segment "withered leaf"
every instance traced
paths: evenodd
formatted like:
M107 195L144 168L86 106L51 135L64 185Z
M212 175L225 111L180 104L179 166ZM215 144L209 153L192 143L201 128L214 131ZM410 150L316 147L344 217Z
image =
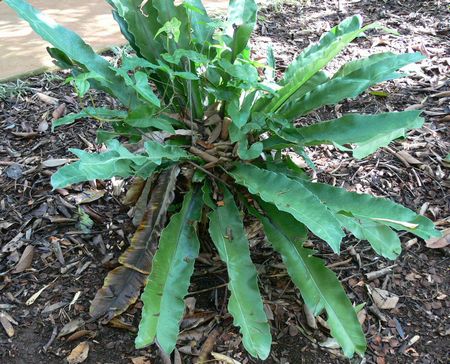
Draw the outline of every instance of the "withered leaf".
M89 338L93 338L97 335L96 334L94 331L90 330L80 330L78 331L77 331L68 337L67 340L69 342L77 340L85 336Z
M172 202L175 196L174 192L175 188L176 179L180 171L179 167L173 167L161 173L157 181L155 188L152 190L150 200L147 206L147 210L141 223L133 237L129 248L120 256L119 261L122 265L148 275L150 272L152 259L158 243L160 233L165 225L167 214L167 209Z
M5 229L5 230L7 229L14 224L15 223L13 223L6 221L0 221L0 230Z
M120 319L116 317L107 323L111 326L115 328L126 330L135 333L137 332L137 328L134 326L125 322Z
M120 266L109 272L104 281L103 287L98 290L95 297L90 306L90 315L95 319L99 318L103 316L105 321L109 321L114 317L122 313L131 305L135 303L139 296L140 290L146 282L147 276L132 269L122 266Z
M46 120L42 120L39 124L38 127L38 131L40 132L44 132L48 130L49 126L48 122Z
M202 311L194 313L185 316L182 321L179 327L183 330L187 330L195 328L211 320L215 317L216 313L209 311Z
M53 120L61 118L63 116L64 116L66 109L66 104L64 103L62 103L53 111L52 116Z
M133 181L124 198L122 201L123 204L129 206L127 205L132 205L136 203L141 195L143 190L146 183L146 181L140 177L136 177Z
M36 93L36 94L40 100L47 104L52 105L57 105L58 103L58 99L55 98L50 96L43 93L38 93L40 92Z
M403 159L408 163L412 165L419 165L423 164L422 162L417 159L407 152L403 150L400 151L395 154L401 158L399 159Z
M131 358L131 360L132 364L151 364L151 363L150 359L145 357L146 356L138 356L140 357Z
M371 291L371 295L374 302L377 307L381 309L391 309L395 308L399 300L398 296L388 291L381 289L377 288L373 288Z
M212 352L211 354L214 358L215 359L222 362L226 364L242 364L236 360L229 357L223 354Z
M73 333L80 328L85 324L84 320L80 318L78 318L69 322L65 325L63 327L58 335L58 338L68 335Z
M428 248L435 249L443 248L449 245L450 243L450 228L449 228L442 231L443 235L442 237L432 238L426 241L426 245Z
M73 160L65 158L63 159L49 159L47 160L42 162L42 166L48 168L58 167L66 164L72 161Z
M14 336L15 332L13 327L10 321L6 316L6 315L1 312L0 313L0 322L4 329L9 338L10 337Z
M73 196L72 198L76 204L84 204L96 201L104 196L106 192L105 190L84 190L84 191L80 193Z
M15 273L20 273L31 267L32 262L34 254L34 246L31 245L27 245L18 262L14 268L12 272Z
M152 191L149 203L141 223L131 240L130 246L119 259L121 266L116 268L106 276L103 287L97 293L90 306L90 315L94 318L104 317L105 321L109 321L114 317L124 312L131 304L135 303L151 269L152 260L158 244L160 233L165 225L167 210L174 198L175 183L180 170L177 165L164 171L160 174Z
M148 204L149 196L154 181L153 178L149 178L146 182L136 203L135 204L134 214L133 221L132 221L134 226L139 226L143 218Z
M86 342L81 342L80 344L75 347L66 359L68 363L69 364L78 364L83 362L88 358L89 350L89 343L85 341Z

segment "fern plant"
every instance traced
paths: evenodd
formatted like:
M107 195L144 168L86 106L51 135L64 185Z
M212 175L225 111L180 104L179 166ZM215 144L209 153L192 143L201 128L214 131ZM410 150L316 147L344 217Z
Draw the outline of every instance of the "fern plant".
M430 220L389 200L352 192L325 184L312 182L306 171L295 164L288 155L294 151L306 157L305 147L329 143L361 159L424 123L419 110L369 115L353 113L307 126L298 126L294 120L320 107L358 96L372 85L403 76L398 70L407 64L423 59L419 53L398 54L383 53L349 62L331 76L322 69L347 45L377 24L362 26L361 16L353 16L343 21L297 57L281 77L276 78L273 52L269 48L266 66L252 60L248 42L256 23L257 6L254 0L230 0L226 22L210 18L200 0L186 0L177 6L170 0L108 0L120 28L134 52L123 55L117 68L94 52L79 36L55 23L23 0L4 0L55 48L47 49L59 66L71 70L70 81L82 98L92 88L105 91L121 102L121 109L89 107L55 121L53 127L69 124L88 116L110 125L98 129L98 141L107 145L106 152L96 153L70 149L80 160L59 169L50 179L54 188L90 180L138 176L131 189L130 200L138 206L147 206L130 246L119 259L121 265L109 273L91 305L91 316L108 320L124 311L138 299L140 289L146 286L141 298L144 303L136 346L141 348L156 342L169 354L175 347L195 260L200 251L199 222L208 220L207 231L228 271L230 295L228 309L241 332L244 346L251 355L263 359L268 357L271 345L270 329L257 283L257 271L251 259L243 222L245 214L261 221L268 241L281 256L289 274L310 310L317 316L325 310L330 331L347 356L365 353L366 343L353 306L335 275L312 250L304 247L309 232L324 241L338 254L345 232L351 232L356 238L368 241L377 253L389 259L396 259L402 248L396 231L403 230L425 239L439 234ZM178 211L167 213L176 195L184 201Z

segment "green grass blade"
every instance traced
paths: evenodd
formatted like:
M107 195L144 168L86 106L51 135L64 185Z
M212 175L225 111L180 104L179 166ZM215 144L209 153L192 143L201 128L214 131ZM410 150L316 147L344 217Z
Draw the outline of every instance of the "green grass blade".
M299 221L305 224L311 232L327 242L335 252L339 252L341 239L344 235L339 222L334 215L319 199L300 183L296 180L290 179L283 174L261 169L255 166L248 164L240 164L229 173L235 178L236 182L248 188L251 193L259 196L265 201L276 205L279 210L289 213Z
M171 353L175 347L179 330L179 325L182 319L185 307L184 298L188 291L190 279L194 269L194 263L199 251L200 244L196 232L196 225L201 216L202 202L201 189L197 189L188 193L185 197L181 211L173 216L167 227L162 232L159 244L159 248L153 260L153 266L145 289L141 298L144 304L141 322L139 326L139 332L135 342L138 349L151 344L156 339L166 353Z
M270 328L263 307L263 303L258 289L256 269L250 258L248 243L239 211L230 192L224 188L224 205L215 209L209 216L210 221L209 232L222 260L226 263L229 277L228 287L231 293L229 301L228 308L234 319L234 324L239 327L242 334L244 347L252 355L261 359L266 359L270 353L271 341Z
M327 322L333 336L341 346L346 356L352 357L355 352L361 354L365 353L366 343L363 332L357 318L353 307L335 274L327 268L322 260L313 256L314 251L303 247L301 241L291 239L291 234L286 228L291 217L284 213L272 210L267 217L259 216L264 228L265 233L269 241L280 254L294 283L298 287L307 306L317 315L324 307L328 316Z

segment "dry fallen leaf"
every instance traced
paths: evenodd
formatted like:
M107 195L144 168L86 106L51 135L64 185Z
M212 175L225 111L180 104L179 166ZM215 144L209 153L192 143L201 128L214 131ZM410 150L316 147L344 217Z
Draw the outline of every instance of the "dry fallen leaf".
M26 302L25 304L28 306L32 305L36 300L42 293L42 292L50 286L50 284L48 285L46 285L37 292L30 297Z
M71 321L64 325L59 334L58 337L59 338L73 333L80 328L85 324L84 320L80 318L78 318L76 319Z
M42 161L42 166L47 168L58 167L68 163L72 161L72 159L49 159L43 162Z
M442 231L443 235L442 237L435 237L430 239L426 241L426 245L428 248L435 249L443 248L449 245L450 243L450 228L449 228Z
M86 190L78 194L72 196L71 200L73 200L77 205L89 203L97 200L101 198L105 195L106 191L104 190Z
M303 307L306 318L306 319L308 326L312 328L312 329L316 329L318 328L316 319L312 311L308 308L306 304L304 304Z
M11 337L15 335L14 329L9 319L8 318L4 313L0 312L0 322L8 336L9 337Z
M146 356L138 356L140 357L131 358L132 364L151 364L151 363L150 359L145 357Z
M367 311L364 309L363 309L357 313L357 317L359 322L360 322L361 325L363 325L367 317Z
M136 327L121 320L120 318L116 317L107 322L109 326L120 329L127 330L134 333L138 332Z
M54 110L52 114L52 118L55 120L60 118L64 116L66 109L66 104L64 103L62 103Z
M370 293L375 304L378 308L383 309L391 309L395 308L399 300L398 296L388 291L382 289L376 288L372 288Z
M31 245L27 245L18 262L12 271L12 273L20 273L31 267L34 254L34 247Z
M211 354L214 358L215 359L222 362L226 364L241 364L241 363L225 355L214 352L211 353Z
M7 229L15 223L11 223L6 221L0 221L0 230L5 229Z
M39 124L38 127L38 131L40 132L44 132L48 130L49 126L48 122L46 120L42 120Z
M438 120L440 121L438 122L449 122L450 120L450 115L447 115L442 118Z
M407 162L412 165L422 165L423 163L411 155L407 152L403 150L396 153L400 158L400 159L404 159Z
M55 98L42 93L37 93L38 98L45 103L51 105L57 105L58 103L58 99Z
M182 359L180 354L178 350L176 348L174 351L174 355L173 364L182 364Z
M325 348L332 349L336 349L340 348L340 346L336 340L335 338L330 338L332 337L328 338L324 341L319 343L320 346Z
M83 362L87 359L89 352L89 343L85 341L86 342L81 342L80 344L75 347L66 359L68 363L69 364L78 364Z
M78 331L77 331L68 337L67 337L66 341L69 342L77 340L83 337L92 338L90 339L95 338L96 334L97 333L91 330L80 330Z

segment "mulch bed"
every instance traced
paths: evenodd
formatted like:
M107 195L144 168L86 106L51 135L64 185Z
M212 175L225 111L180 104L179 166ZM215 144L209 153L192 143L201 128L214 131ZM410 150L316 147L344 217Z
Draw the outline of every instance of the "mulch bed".
M89 305L107 272L117 264L117 258L129 242L133 229L127 209L119 202L128 183L119 179L108 182L87 183L52 192L49 179L58 165L73 157L67 147L97 151L101 146L95 144L96 121L87 120L51 133L50 126L52 116L64 103L66 112L79 110L81 106L70 87L63 84L62 72L30 78L19 84L0 85L0 129L2 133L0 144L0 363L62 363L76 345L84 341L89 348L87 363L166 363L156 347L135 351L133 340L139 320L140 302L129 310L120 319L107 325L89 321ZM357 191L387 197L429 217L442 229L450 228L449 167L444 160L450 150L449 130L450 112L450 15L444 1L399 1L364 0L344 2L338 10L335 1L322 1L306 6L283 5L277 10L263 9L254 39L255 57L262 57L269 44L273 44L279 70L283 70L298 53L348 14L361 13L366 21L377 21L400 32L400 37L373 30L368 38L359 38L328 67L332 71L345 61L384 51L402 52L419 51L428 58L410 68L412 76L379 85L355 100L319 110L298 122L307 123L334 118L351 111L372 113L421 108L426 121L423 128L409 133L407 139L396 142L360 162L330 146L309 148L308 153L317 166L315 171L308 169L315 179ZM258 266L261 287L274 338L273 352L266 363L449 363L449 248L431 249L410 234L401 235L404 250L400 258L393 262L376 256L367 244L348 236L339 257L318 241L314 243L342 281L352 302L366 304L359 315L368 339L368 349L365 358L344 359L329 339L326 325L321 319L312 322L283 267L263 239L258 225L249 220L247 228L253 248L253 257ZM226 310L226 273L215 253L203 251L191 287L190 306L194 315L186 319L175 362L191 363L202 348L207 337L217 335L213 350L245 363L256 362L245 354ZM393 309L382 309L368 292L375 289L385 289L399 298ZM114 100L100 93L91 93L95 104L116 107ZM89 228L84 223L88 217L94 224Z

